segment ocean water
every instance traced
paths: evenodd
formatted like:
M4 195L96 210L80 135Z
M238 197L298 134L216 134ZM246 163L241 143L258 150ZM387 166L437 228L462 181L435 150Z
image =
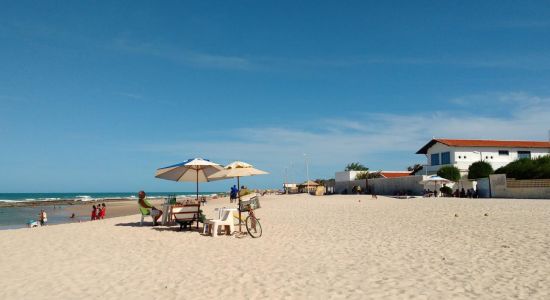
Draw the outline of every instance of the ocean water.
M79 218L69 219L68 212L64 209L65 205L54 205L39 206L17 207L0 207L0 229L6 229L26 227L27 222L38 219L38 215L41 209L45 209L48 214L48 224L57 224L71 222L79 222ZM121 199L130 198L137 199L137 193L133 192L117 192L115 193L0 193L0 202L20 202L62 200L80 200L84 202L106 199ZM172 195L179 197L194 197L197 192L147 192L147 198L163 198ZM220 194L216 192L199 192L200 195L209 195ZM86 221L90 218L86 216L82 221Z
M76 200L74 199L85 201L108 199L137 198L137 192L124 192L102 193L88 193L82 192L80 193L0 193L0 202L14 202L37 201L66 200ZM147 192L147 197L151 198L164 197L171 195L175 195L179 197L196 195L196 192ZM200 195L209 195L216 194L219 192L199 192Z

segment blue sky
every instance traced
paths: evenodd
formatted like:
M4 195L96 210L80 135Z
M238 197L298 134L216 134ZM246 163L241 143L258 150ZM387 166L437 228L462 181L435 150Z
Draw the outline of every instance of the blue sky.
M331 178L349 162L358 161L373 169L400 170L412 164L425 162L425 157L413 154L432 137L547 140L550 121L550 3L543 1L343 1L125 1L110 2L2 1L0 12L0 192L137 191L193 191L194 184L167 182L153 178L155 169L193 157L205 157L223 164L242 159L272 174L244 179L250 187L280 187L286 167L291 181L305 180L304 152L308 156L311 178ZM203 184L205 190L224 190L230 181Z

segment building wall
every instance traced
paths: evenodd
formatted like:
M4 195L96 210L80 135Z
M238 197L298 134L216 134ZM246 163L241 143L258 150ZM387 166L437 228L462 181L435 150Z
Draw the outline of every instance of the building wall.
M351 194L354 186L360 186L363 191L366 191L367 186L366 184L366 180L362 179L364 180L359 180L341 181L337 181L335 182L334 191L336 194L343 194L341 193Z
M393 178L384 178L368 179L368 185L369 189L374 189L374 192L379 195L394 195L398 194L417 195L423 195L424 185L420 183L425 177L421 175L412 176Z
M522 180L514 181L513 187L510 183L511 181L507 179L505 174L493 174L489 176L490 186L490 190L492 197L499 198L516 198L520 199L524 198L529 199L550 199L550 181L548 181L544 184L538 184L534 185L531 183L535 182L539 183L542 180ZM530 187L532 186L539 186L537 187Z
M399 194L414 195L418 196L423 195L425 189L435 190L434 189L434 184L430 183L426 184L419 183L427 177L422 175L411 176L392 178L379 178L364 180L336 181L334 187L334 192L338 194L346 193L351 194L354 186L360 186L363 191L370 193L374 188L374 192L379 195L389 195L391 196ZM475 186L473 182L466 180L467 181L456 183L450 183L445 185L453 189L459 188L463 188L467 189ZM438 183L435 187L438 191L442 185Z
M355 180L357 173L359 173L362 171L343 171L339 172L336 172L335 175L335 181L338 182L345 182Z
M476 189L480 198L491 198L490 193L489 178L482 178L477 180L477 187Z

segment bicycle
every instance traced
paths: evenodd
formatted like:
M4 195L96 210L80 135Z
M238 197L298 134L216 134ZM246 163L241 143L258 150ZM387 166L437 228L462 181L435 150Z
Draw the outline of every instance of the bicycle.
M244 221L248 234L253 238L257 238L261 237L262 233L263 233L261 225L258 218L255 215L253 206L255 206L259 208L259 204L256 199L256 202L254 203L251 201L247 203L242 203L240 210L242 212L247 212L248 214ZM242 221L242 217L239 221L240 225Z

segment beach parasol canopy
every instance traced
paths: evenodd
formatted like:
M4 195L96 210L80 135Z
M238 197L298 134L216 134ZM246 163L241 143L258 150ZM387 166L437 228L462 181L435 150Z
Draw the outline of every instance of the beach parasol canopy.
M240 161L236 161L229 164L222 170L209 177L215 179L220 179L237 178L237 185L240 189L240 177L260 175L268 174L270 173L255 168L250 164ZM239 231L241 231L241 211L239 208ZM240 209L241 203L240 191L238 194L239 204Z
M205 182L212 181L209 176L223 169L221 165L212 162L206 159L198 158L193 158L183 162L169 166L157 169L155 176L157 178L182 182Z
M230 178L260 175L268 174L270 173L255 168L250 164L240 161L236 161L224 167L225 168L209 177L215 179L225 179Z
M199 212L200 212L199 189L199 182L206 182L214 180L208 177L224 168L220 165L212 162L206 159L198 158L193 158L183 162L162 168L157 169L155 176L157 178L181 182L196 182L196 191L197 201L199 204ZM197 229L198 227L198 221L197 223Z
M425 184L433 183L434 185L434 190L437 190L437 184L444 184L451 183L452 181L445 178L441 177L437 175L433 175L429 176L425 179L421 181L420 182L420 183Z
M424 184L429 183L449 183L453 182L449 180L444 178L437 175L433 175L429 176L425 179L421 181L419 182Z

